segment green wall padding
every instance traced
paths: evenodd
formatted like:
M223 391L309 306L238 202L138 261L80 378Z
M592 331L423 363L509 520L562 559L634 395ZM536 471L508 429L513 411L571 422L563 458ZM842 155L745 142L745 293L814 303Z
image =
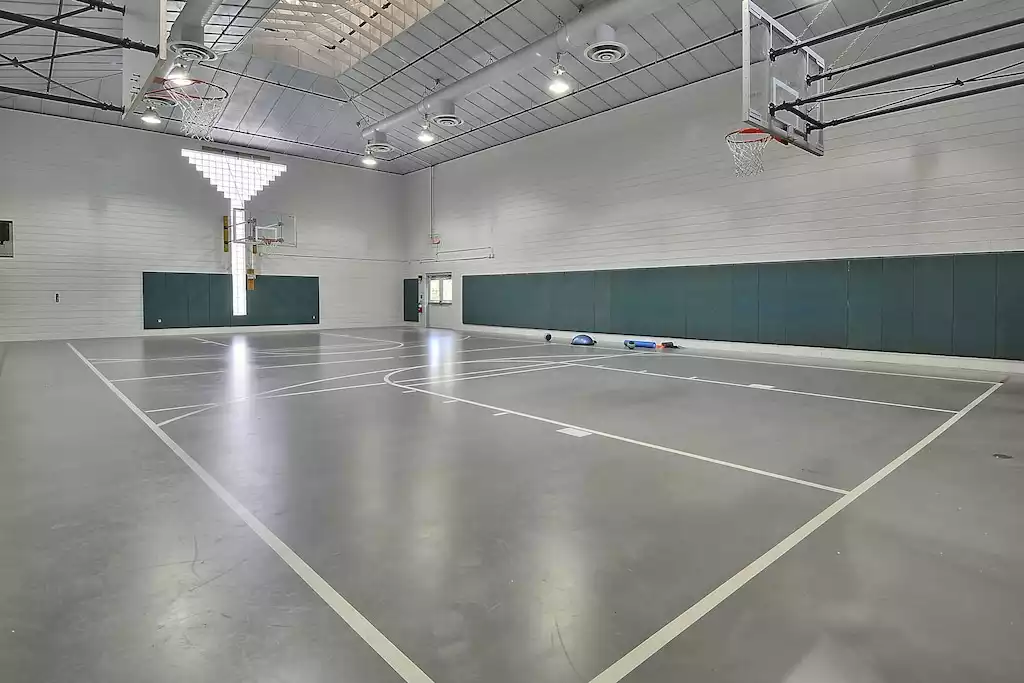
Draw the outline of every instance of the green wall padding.
M759 264L758 313L758 341L762 343L779 344L787 344L786 323L788 306L787 299L787 264L783 263Z
M144 329L303 324L319 324L319 282L317 277L259 276L255 290L247 292L247 315L243 317L232 316L231 277L226 274L180 273L159 273L145 272L143 276L143 309Z
M418 322L419 318L419 289L418 278L403 279L403 320L406 322Z
M883 288L883 261L879 259L849 260L848 277L848 330L847 347L866 350L882 350Z
M961 356L991 357L996 355L996 290L998 257L993 254L976 254L972 255L958 255L954 258L953 308L956 313L953 320L953 353Z
M913 352L914 263L912 258L883 259L882 284L882 351Z
M997 270L996 357L1024 360L1024 253L1004 253L998 255Z
M463 277L463 320L464 324L780 344L1013 359L1024 360L1024 253L1012 253L883 258L499 275L476 275Z
M840 348L845 346L848 337L847 328L847 261L811 261L786 264L787 278L786 303L787 307L786 328L787 344L796 345Z

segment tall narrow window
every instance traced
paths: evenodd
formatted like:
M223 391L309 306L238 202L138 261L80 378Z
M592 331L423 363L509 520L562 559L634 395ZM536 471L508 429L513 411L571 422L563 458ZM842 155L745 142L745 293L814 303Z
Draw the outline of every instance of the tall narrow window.
M230 219L232 240L242 240L248 237L246 226L245 203L254 197L267 185L287 170L286 166L253 157L230 152L202 151L183 149L181 154L230 201L231 209ZM245 316L247 312L247 270L249 266L249 246L241 242L233 241L230 250L232 282L232 307L234 316Z
M234 316L247 316L247 257L249 249L247 244L234 241L231 245L232 307ZM232 239L237 240L246 238L246 220L245 209L232 201Z

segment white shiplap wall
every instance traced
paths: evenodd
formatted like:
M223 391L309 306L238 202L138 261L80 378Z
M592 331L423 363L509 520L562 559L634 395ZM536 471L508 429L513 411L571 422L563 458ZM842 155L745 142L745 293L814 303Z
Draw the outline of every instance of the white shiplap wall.
M1024 249L1024 116L1024 87L832 129L824 159L774 144L766 155L767 173L756 178L736 179L722 136L740 124L740 72L735 72L435 167L433 221L447 251L493 246L496 259L413 264L413 274L449 269L456 274L456 306L431 318L431 325L456 328L461 322L461 274L637 267ZM1023 15L1019 1L968 0L941 11L889 27L867 57ZM429 258L429 176L425 170L409 177L408 197L421 208L410 226L411 258ZM1021 38L1019 29L906 60L893 69L967 53ZM970 65L904 86L973 75L1013 61L1011 56ZM865 71L847 83L873 76Z
M228 212L228 202L181 155L182 146L200 147L194 140L9 110L0 110L0 218L15 221L16 258L0 260L0 341L142 334L142 271L227 272L229 263L222 249L221 217ZM382 261L290 257L264 261L265 273L321 276L321 324L325 327L396 324L401 318L402 249L401 177L277 155L273 160L288 165L288 171L263 191L275 207L298 215L300 246L293 254L376 258Z

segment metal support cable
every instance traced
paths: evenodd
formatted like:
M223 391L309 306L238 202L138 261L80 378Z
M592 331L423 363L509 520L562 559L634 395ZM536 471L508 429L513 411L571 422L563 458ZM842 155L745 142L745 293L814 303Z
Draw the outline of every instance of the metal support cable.
M804 48L857 32L870 27L909 17L927 11L940 8L963 0L928 0L919 4L886 14L880 14L871 19L846 26L802 41L798 41L783 48L770 50L769 57L773 60L784 55L798 52Z

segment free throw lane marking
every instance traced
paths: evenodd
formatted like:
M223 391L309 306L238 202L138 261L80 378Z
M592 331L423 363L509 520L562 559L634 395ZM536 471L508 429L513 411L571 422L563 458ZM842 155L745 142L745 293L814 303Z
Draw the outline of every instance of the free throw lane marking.
M738 464L707 457L681 450L659 445L562 422L556 420L444 394L416 387L413 391L447 399L454 399L459 402L542 422L562 427L577 429L618 441L686 457L693 459L775 479L841 494L847 494L846 490ZM398 388L412 387L412 385L397 383L390 378L402 370L397 370L384 376L384 382ZM548 368L533 368L533 370L542 370ZM572 366L570 361L567 365Z
M910 409L952 414L956 411L932 407L891 402L794 390L777 388L771 385L755 384L744 384L724 381L681 376L606 366L592 365L584 363L578 363L573 366L633 374L687 381L691 381L708 384L744 388L749 388L766 391L817 398Z
M603 672L592 679L590 683L617 683L679 635L840 512L910 459L933 442L999 388L1003 384L995 384L902 454L799 528L774 547L748 565L675 619L667 624Z
M288 546L246 508L204 468L190 456L72 345L68 343L69 347L104 384L188 467L230 508L308 585L383 659L408 683L434 683L431 679Z

